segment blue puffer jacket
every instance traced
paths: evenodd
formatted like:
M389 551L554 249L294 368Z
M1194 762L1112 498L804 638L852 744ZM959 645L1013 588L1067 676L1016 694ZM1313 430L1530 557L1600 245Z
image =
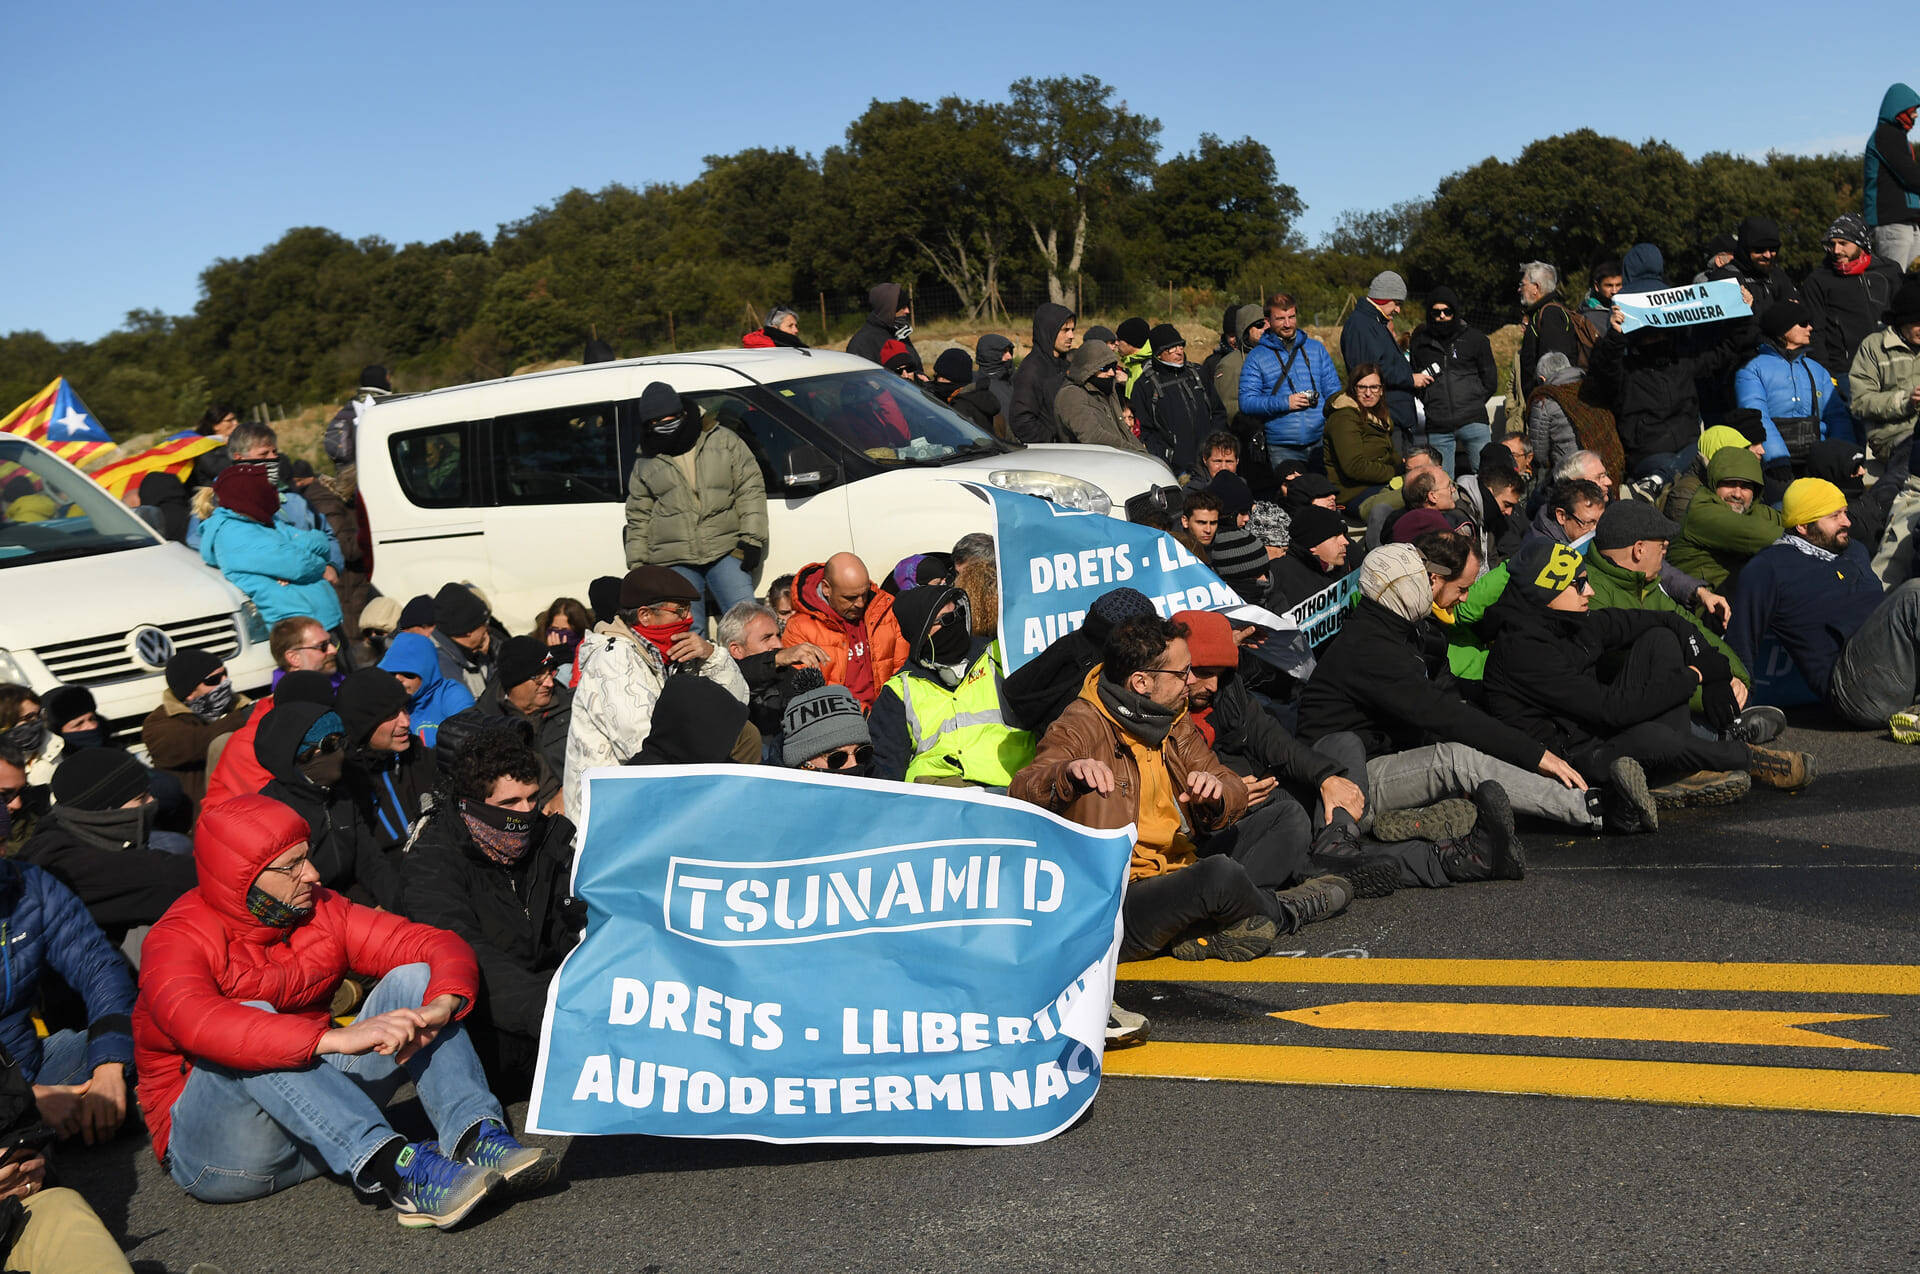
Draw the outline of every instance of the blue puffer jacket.
M32 1022L44 974L51 969L84 1000L89 1024L88 1069L110 1062L132 1063L131 1014L135 996L134 982L125 963L72 891L40 867L0 858L0 996L0 1042L30 1081L38 1075L44 1053Z
M1320 341L1297 330L1291 342L1284 342L1270 329L1244 360L1239 383L1240 414L1263 426L1268 445L1311 449L1322 445L1327 407L1342 389L1330 352ZM1287 410L1291 393L1318 391L1319 402L1298 411ZM1280 373L1290 354L1294 356L1283 381Z
M335 591L323 576L330 563L332 540L316 530L298 530L277 524L269 527L224 508L216 509L202 528L200 551L204 561L217 569L254 602L268 626L290 616L310 616L329 629L340 627L343 615Z
M1763 466L1786 462L1789 452L1774 420L1813 417L1820 419L1819 438L1859 441L1847 405L1838 392L1833 377L1805 351L1790 360L1771 343L1761 343L1757 355L1735 373L1734 386L1738 406L1761 411L1766 433L1762 458Z

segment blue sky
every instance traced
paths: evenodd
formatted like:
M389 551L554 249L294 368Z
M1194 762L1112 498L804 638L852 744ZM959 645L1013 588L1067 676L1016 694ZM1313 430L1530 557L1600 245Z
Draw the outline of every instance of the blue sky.
M569 188L692 179L703 156L758 145L823 151L872 98L995 97L1021 75L1098 74L1137 110L1161 119L1165 152L1191 149L1202 131L1261 139L1309 207L1302 228L1314 238L1343 210L1428 194L1439 178L1491 155L1511 158L1529 140L1587 125L1634 141L1661 136L1688 153L1859 149L1887 83L1920 79L1906 40L1874 36L1904 29L1892 5L1846 5L1848 35L1804 5L1750 0L1709 20L1690 5L1393 4L1345 5L1002 5L976 0L931 11L920 5L505 3L431 4L17 3L3 21L12 69L0 90L7 128L0 146L0 332L35 327L58 339L98 337L135 307L186 313L198 299L198 272L217 257L250 254L299 224L403 243L511 222Z

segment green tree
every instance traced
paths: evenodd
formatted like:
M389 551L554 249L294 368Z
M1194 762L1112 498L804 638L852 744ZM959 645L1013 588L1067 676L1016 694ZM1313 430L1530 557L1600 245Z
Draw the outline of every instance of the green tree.
M1250 256L1275 253L1292 245L1291 226L1305 208L1295 188L1279 182L1270 149L1249 137L1225 144L1214 134L1204 133L1195 152L1177 154L1155 169L1152 187L1137 200L1138 211L1130 221L1161 244L1158 255L1165 272L1174 279L1218 285L1233 275Z
M1396 258L1405 250L1432 206L1432 200L1423 198L1400 201L1386 208L1373 210L1347 209L1339 214L1332 229L1322 236L1321 249L1338 254L1382 258Z

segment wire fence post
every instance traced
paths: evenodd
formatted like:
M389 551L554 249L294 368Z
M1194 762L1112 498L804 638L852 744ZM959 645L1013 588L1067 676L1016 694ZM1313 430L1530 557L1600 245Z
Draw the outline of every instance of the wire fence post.
M673 311L667 310L667 316L669 325L670 347L672 351L677 353L677 335Z
M823 290L818 293L821 322L821 341L826 342L829 337L826 301Z

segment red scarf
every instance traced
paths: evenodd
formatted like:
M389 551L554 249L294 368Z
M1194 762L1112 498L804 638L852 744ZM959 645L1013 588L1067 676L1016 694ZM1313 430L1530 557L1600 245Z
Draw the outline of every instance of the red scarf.
M691 617L665 626L635 624L632 630L644 640L657 649L663 660L671 662L670 651L676 639L681 635L690 631L692 627Z
M1862 274L1870 265L1873 259L1871 254L1864 251L1850 262L1843 263L1836 261L1835 266L1837 272L1843 276L1856 276Z

